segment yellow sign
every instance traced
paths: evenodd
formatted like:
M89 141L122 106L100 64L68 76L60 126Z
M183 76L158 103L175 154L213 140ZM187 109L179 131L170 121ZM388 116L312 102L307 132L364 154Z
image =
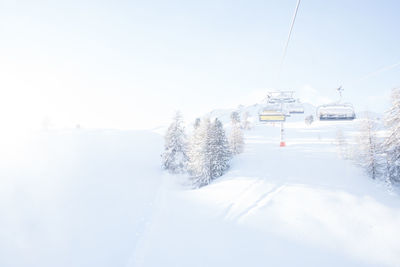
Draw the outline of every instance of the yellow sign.
M274 115L270 114L272 115L260 115L259 118L260 121L270 122L279 121L285 121L285 115Z

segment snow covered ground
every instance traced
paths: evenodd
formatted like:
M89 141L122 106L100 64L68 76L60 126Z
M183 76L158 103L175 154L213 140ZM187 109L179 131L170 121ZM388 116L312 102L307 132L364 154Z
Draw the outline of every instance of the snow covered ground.
M246 151L232 161L232 167L228 173L208 186L194 190L185 185L185 177L172 176L160 170L160 156L163 140L161 135L150 132L93 131L83 130L40 133L28 140L16 157L4 157L0 173L0 266L400 266L400 196L388 193L384 185L370 180L351 162L338 158L335 136L339 128L350 139L354 134L355 124L351 122L317 122L308 127L299 120L286 123L286 148L279 147L279 126L258 124L246 134Z
M21 146L17 155L12 156L10 151L7 158L3 157L0 172L0 266L126 266L137 244L138 236L145 227L147 216L152 209L152 204L160 181L159 156L162 146L162 139L159 135L148 132L135 132L75 130L76 131L51 131L34 135Z

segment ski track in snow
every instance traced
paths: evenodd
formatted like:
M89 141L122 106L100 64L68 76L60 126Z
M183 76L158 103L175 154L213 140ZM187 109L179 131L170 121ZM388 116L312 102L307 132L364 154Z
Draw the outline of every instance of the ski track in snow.
M242 220L256 210L262 207L267 205L273 198L273 197L281 192L286 186L287 185L283 185L278 187L276 187L272 190L271 191L264 194L249 207L238 215L236 218L237 222L238 221Z
M230 218L235 215L230 214L233 212L231 211L235 209L235 203L240 203L242 198L243 199L246 195L247 193L251 192L251 188L262 183L263 182L260 178L260 180L256 180L256 181L252 183L241 192L237 198L235 202L231 203L226 210L225 214L222 216L225 218Z

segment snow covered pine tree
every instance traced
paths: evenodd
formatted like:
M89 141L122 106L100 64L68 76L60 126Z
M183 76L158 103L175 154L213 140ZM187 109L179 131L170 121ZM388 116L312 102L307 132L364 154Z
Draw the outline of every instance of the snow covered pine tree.
M236 123L240 123L240 116L238 112L237 111L233 111L235 112L232 112L230 118L231 116L231 121L233 124Z
M200 118L196 118L194 123L194 127L195 129L199 127L201 121Z
M189 159L188 168L193 180L193 185L200 187L208 184L216 178L224 174L229 167L229 161L231 156L227 139L221 122L217 119L211 124L209 117L205 119L201 120L199 127L195 128L194 134L190 142Z
M387 162L388 178L391 183L400 183L400 87L392 90L391 99L391 107L387 113L386 120L386 125L388 128L388 136L384 143L384 147L387 154Z
M252 126L251 125L250 121L248 119L250 116L250 114L247 110L244 114L243 112L242 119L242 129L246 130L250 130Z
M182 119L180 112L176 112L175 116L165 135L165 150L162 156L162 167L172 173L182 173L186 171L187 166L188 158L186 150L186 137L183 124Z
M384 157L381 152L380 146L378 139L376 135L376 122L370 118L369 114L367 113L366 119L362 121L361 124L360 134L358 142L358 154L356 159L359 163L366 171L369 176L373 179L379 178L382 174L384 166Z
M233 155L239 154L243 152L244 141L243 134L240 123L240 117L234 114L239 114L236 112L232 112L231 117L231 121L232 125L231 132L229 140L231 151Z
M226 135L221 122L216 118L212 124L210 129L211 141L210 139L211 150L212 174L212 179L222 176L229 167L229 162L231 158L231 153Z
M208 118L201 120L199 125L194 129L194 132L189 144L189 150L188 154L189 158L188 169L191 176L192 176L193 184L198 187L206 185L211 182L211 168L209 159L208 159L211 152L210 150L209 143L210 122Z

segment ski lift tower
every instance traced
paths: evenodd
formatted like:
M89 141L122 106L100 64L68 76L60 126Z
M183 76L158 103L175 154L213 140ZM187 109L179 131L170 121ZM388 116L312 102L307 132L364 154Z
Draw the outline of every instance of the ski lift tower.
M285 104L295 102L295 100L293 97L293 91L280 91L278 96L276 97L275 98L278 104L280 102L281 110L284 111ZM285 147L286 145L285 138L285 134L284 121L281 121L280 138L280 147Z
M275 105L275 110L271 110L271 108L265 108L263 112L260 115L260 121L269 122L281 122L280 139L280 147L286 147L285 138L284 122L287 116L289 116L285 110L285 104L292 103L296 101L293 97L294 91L276 91L274 92L269 92L267 96L267 105L272 106L270 105ZM279 113L279 117L277 116Z

